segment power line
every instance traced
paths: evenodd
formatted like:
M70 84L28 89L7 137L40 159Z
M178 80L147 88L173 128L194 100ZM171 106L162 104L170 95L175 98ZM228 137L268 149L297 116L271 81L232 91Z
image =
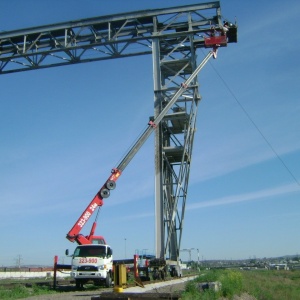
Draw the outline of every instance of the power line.
M259 133L263 139L277 158L281 163L286 170L291 176L297 184L298 185L300 186L300 183L288 167L283 160L279 155L272 145L268 140L260 129L253 120L250 115L243 106L238 99L229 86L220 74L216 69L210 61L210 64L213 69L216 73L224 85L235 100L236 102L249 120Z

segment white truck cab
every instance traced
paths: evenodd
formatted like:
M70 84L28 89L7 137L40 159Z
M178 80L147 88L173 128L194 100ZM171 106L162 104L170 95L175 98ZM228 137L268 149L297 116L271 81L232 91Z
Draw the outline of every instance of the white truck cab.
M90 244L88 245L81 245L77 246L72 256L71 271L71 277L75 279L77 289L78 288L82 288L84 284L90 281L93 281L95 285L99 285L103 284L107 287L110 287L112 284L113 260L112 250L109 245ZM68 255L68 250L66 250L66 254Z

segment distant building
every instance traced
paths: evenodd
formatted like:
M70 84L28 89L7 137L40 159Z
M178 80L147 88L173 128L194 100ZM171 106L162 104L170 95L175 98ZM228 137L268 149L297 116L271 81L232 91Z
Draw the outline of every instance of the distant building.
M269 267L271 270L289 270L289 268L286 263L282 263L280 264L270 264Z

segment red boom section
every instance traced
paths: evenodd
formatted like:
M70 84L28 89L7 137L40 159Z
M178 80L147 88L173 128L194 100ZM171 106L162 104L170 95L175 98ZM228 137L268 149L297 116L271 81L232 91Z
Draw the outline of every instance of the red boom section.
M117 169L112 169L112 173L108 179L102 187L89 204L72 228L68 233L66 237L72 242L76 241L79 245L86 244L91 244L93 241L93 234L95 230L96 223L93 224L91 232L89 236L84 236L80 233L83 227L98 207L103 205L103 198L107 198L110 194L110 190L114 189L116 186L116 182L120 175L121 175L121 171ZM98 236L97 239L102 238Z

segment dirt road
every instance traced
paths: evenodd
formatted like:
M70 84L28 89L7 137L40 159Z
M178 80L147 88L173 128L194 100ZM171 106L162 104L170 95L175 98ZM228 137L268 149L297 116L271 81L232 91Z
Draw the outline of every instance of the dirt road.
M47 295L43 295L26 298L24 300L71 300L75 299L82 300L91 300L92 297L96 298L103 293L113 292L113 288L101 288L92 291L90 290L76 291L74 287L60 286L58 288L59 293L51 294ZM185 289L186 281L182 280L182 281L175 284L171 284L163 286L159 285L157 287L153 284L152 288L147 287L145 289L137 287L133 288L124 289L124 294L126 293L143 292L144 289L147 293L152 293L157 295L161 293L169 293L173 294L181 292Z

